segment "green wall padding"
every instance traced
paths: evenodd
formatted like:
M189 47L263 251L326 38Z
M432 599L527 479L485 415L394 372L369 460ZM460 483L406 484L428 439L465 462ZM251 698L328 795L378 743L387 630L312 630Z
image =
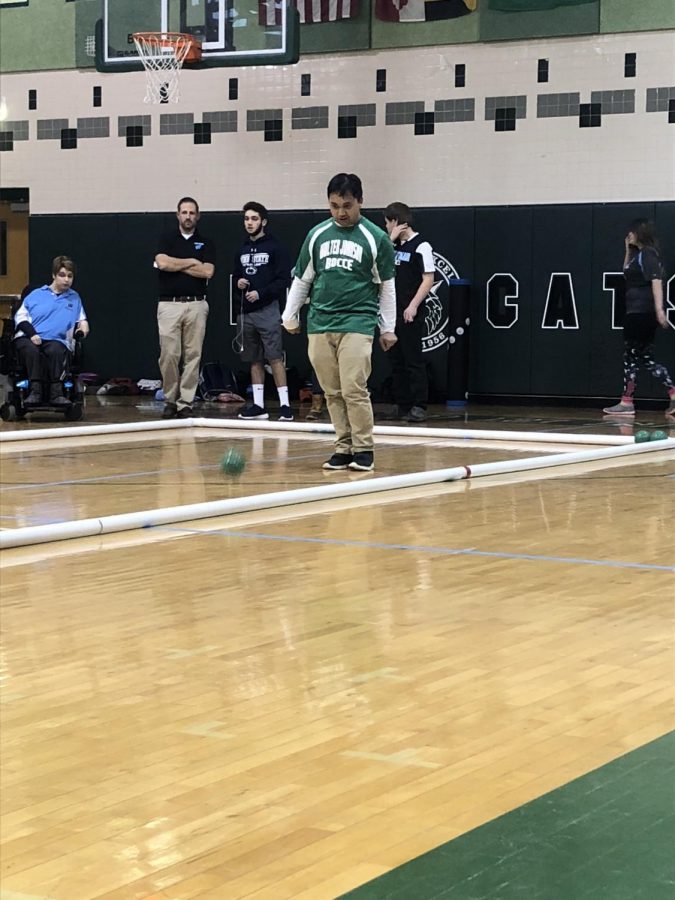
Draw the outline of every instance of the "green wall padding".
M462 17L445 21L425 22L385 22L375 17L373 3L371 44L373 49L426 46L475 42L479 41L480 15L478 11Z
M405 47L438 46L500 40L540 38L581 34L637 32L675 28L675 0L591 0L555 8L529 11L505 12L491 7L490 0L481 0L478 9L469 15L447 21L403 23L384 22L374 16L375 0L361 0L359 13L353 20L300 26L301 55L310 55ZM94 67L94 60L86 51L86 37L94 35L94 23L101 15L101 0L80 0L76 3L68 3L63 0L31 0L28 6L0 8L0 72L11 72ZM244 48L245 35L238 35L239 45ZM538 0L514 0L514 2L530 3Z
M536 11L504 12L490 9L486 3L482 4L480 12L480 41L488 41L563 36L598 33L599 28L600 0L581 5Z
M370 3L366 0L361 0L358 15L352 19L330 23L300 24L300 55L334 52L348 52L356 50L367 50L370 46Z
M75 68L75 3L47 2L32 2L26 7L8 7L0 9L0 64L2 72L34 71L69 69Z
M93 55L87 54L87 38L93 38L95 31L95 23L100 18L102 13L100 0L79 0L73 4L75 8L75 58L77 68L94 68L95 62Z
M600 11L600 29L601 33L634 32L675 28L675 0L625 0L602 0Z

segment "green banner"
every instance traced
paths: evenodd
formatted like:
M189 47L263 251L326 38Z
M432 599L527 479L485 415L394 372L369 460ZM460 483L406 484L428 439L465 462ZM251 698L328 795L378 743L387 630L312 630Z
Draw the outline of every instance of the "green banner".
M573 6L597 2L597 0L489 0L488 5L491 10L496 10L506 12L539 11L547 10L562 7Z

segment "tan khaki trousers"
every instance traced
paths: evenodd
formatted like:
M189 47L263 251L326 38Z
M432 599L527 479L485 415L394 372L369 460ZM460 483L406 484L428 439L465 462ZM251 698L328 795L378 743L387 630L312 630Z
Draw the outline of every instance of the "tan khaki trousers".
M373 413L367 383L371 370L372 337L360 334L328 332L319 334L310 334L308 350L310 360L321 386L325 393L327 408L336 433L335 451L339 453L354 453L373 450Z
M206 301L179 302L159 301L157 315L160 344L160 353L159 364L163 385L163 392L167 403L175 404L180 408L192 405L198 383L201 354L209 308ZM179 364L182 357L183 363L182 374L179 375Z

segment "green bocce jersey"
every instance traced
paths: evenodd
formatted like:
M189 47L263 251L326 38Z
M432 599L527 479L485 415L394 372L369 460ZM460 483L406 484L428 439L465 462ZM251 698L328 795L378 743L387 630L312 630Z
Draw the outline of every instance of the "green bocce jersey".
M378 319L380 283L395 276L394 253L393 246L387 233L362 216L355 226L339 227L332 218L314 227L307 235L294 270L295 276L312 284L307 326L308 334L329 332L374 334Z

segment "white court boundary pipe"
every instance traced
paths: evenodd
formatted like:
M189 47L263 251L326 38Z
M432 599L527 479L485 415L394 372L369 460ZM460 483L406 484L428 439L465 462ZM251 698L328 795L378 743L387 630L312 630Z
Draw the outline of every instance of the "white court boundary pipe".
M29 431L17 430L0 432L0 443L101 435L148 431L173 430L194 427L212 429L224 429L278 432L302 432L329 435L335 433L332 425L316 423L253 421L230 419L191 418L180 420L152 421L66 428L40 429ZM585 444L607 446L620 446L633 443L633 438L627 436L587 434L562 434L552 433L496 431L468 429L407 427L397 426L374 426L374 434L384 436L400 436L441 439L466 439L522 442Z
M90 436L131 432L181 429L192 424L192 419L181 420L151 421L128 423L118 423L107 425L78 426L71 428L36 429L29 431L25 431L18 429L10 431L0 431L0 444L8 442L39 440L59 438Z
M632 444L633 437L613 435L593 435L526 432L495 431L470 429L390 426L375 426L373 430L375 435L452 439L468 439L523 442L589 444L602 446ZM288 423L259 421L246 422L246 430L252 428L258 430L304 431L325 434L334 434L333 425L323 424ZM242 427L241 420L196 418L189 420L194 427L204 427L222 429Z
M371 479L361 481L270 493L260 495L121 514L111 516L0 531L0 549L110 533L228 515L251 511L398 489L497 474L567 465L595 460L612 458L675 448L675 438L662 441L618 447L594 449L522 459L479 464L473 467L466 466Z

